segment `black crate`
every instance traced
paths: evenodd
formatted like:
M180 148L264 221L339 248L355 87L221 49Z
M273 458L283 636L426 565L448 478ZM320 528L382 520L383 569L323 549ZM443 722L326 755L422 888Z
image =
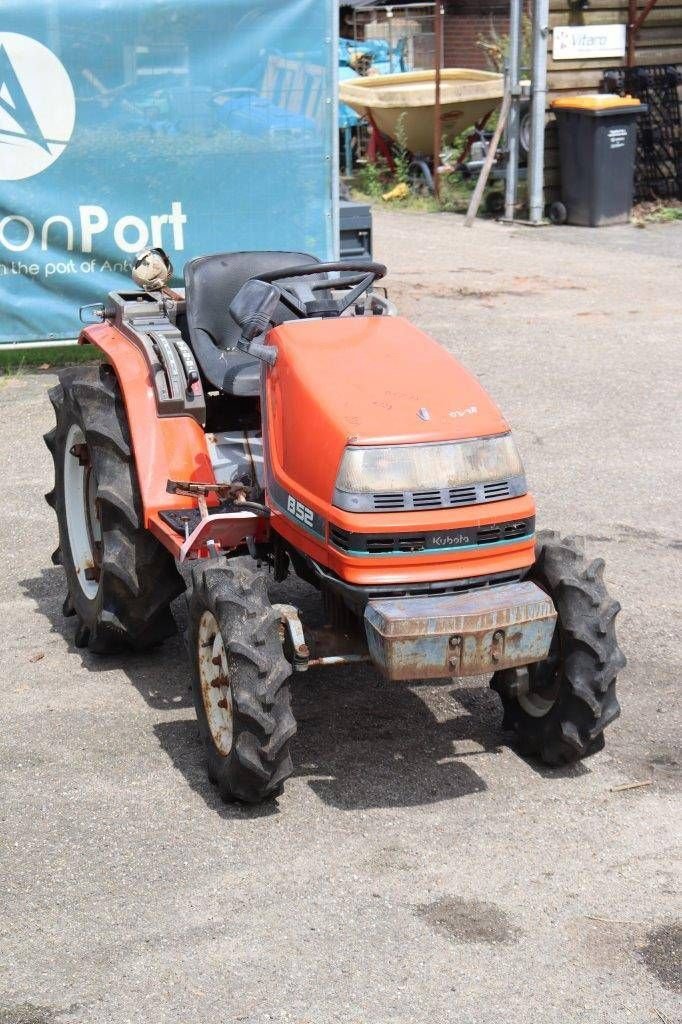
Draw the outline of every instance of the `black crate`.
M357 260L372 261L372 218L370 205L342 199L339 203L340 245L340 256L342 260Z

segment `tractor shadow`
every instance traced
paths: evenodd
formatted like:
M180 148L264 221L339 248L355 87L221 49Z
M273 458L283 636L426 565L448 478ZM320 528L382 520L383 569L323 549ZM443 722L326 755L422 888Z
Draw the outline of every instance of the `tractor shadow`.
M344 810L427 805L485 791L486 783L469 763L482 754L501 753L504 745L499 733L501 714L496 696L486 688L470 688L460 685L393 684L385 681L367 664L315 670L292 677L292 702L299 729L291 747L296 773L325 804ZM75 619L62 616L64 585L62 570L49 568L20 584L24 595L37 604L37 613L49 620L52 632L62 636L91 672L123 671L151 709L162 712L185 711L189 716L158 720L152 727L161 747L190 786L214 812L227 819L252 818L278 813L276 802L253 807L224 803L206 775L203 751L194 715L184 636L186 614L184 597L173 606L180 633L148 653L99 656L74 646ZM527 761L534 771L545 774L540 765ZM581 766L566 773L579 775L586 770ZM457 746L463 742L467 749L458 753Z
M474 753L499 752L497 735L472 715L458 715L439 721L419 691L433 695L436 688L386 682L369 666L351 666L334 669L317 669L293 680L293 709L299 726L294 748L295 775L306 778L311 789L328 805L345 810L426 805L482 792L487 788L483 778L467 763L468 755L458 756L454 744L465 739L481 747ZM439 689L439 709L456 706L451 693L452 683Z

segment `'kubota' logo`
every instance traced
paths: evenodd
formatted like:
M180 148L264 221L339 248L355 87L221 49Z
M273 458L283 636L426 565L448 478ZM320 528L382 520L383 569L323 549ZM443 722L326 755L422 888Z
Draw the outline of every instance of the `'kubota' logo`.
M63 152L71 137L75 120L75 96L69 76L58 58L45 46L32 38L14 33L0 32L0 180L20 180L41 172L53 163Z

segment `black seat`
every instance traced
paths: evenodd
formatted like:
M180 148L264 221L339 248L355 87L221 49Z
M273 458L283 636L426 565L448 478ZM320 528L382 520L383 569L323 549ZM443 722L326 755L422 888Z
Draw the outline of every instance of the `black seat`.
M251 277L289 267L320 262L316 257L304 253L273 251L217 254L196 258L185 265L184 272L187 326L190 343L203 374L209 384L222 391L239 396L255 396L259 394L260 362L236 348L241 332L229 313L230 303L243 284ZM279 322L296 318L281 302L276 311L275 320Z

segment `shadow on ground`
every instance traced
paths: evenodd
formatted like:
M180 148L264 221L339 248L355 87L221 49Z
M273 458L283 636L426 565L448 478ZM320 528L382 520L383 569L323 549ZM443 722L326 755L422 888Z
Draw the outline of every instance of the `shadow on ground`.
M439 712L437 720L427 701L437 691L434 686L394 684L384 681L369 665L312 670L292 678L293 709L299 726L292 753L297 776L306 778L311 789L327 804L345 810L430 804L484 791L487 786L469 762L482 753L501 751L499 703L491 690L446 683L437 688ZM203 752L195 721L182 633L145 655L97 656L86 650L77 651L90 672L118 669L124 672L152 710L188 710L189 717L160 720L153 727L158 741L177 769L211 809L229 818L276 813L275 803L255 808L224 804L206 776ZM48 618L53 632L63 636L74 651L75 619L62 616L64 582L61 570L51 568L21 583L24 594L37 604L37 613ZM181 631L186 621L184 597L173 606ZM587 771L581 764L551 775L577 775ZM304 607L316 598L314 594L301 596ZM458 753L456 745L466 741L467 751ZM542 766L529 762L535 771L546 774Z

